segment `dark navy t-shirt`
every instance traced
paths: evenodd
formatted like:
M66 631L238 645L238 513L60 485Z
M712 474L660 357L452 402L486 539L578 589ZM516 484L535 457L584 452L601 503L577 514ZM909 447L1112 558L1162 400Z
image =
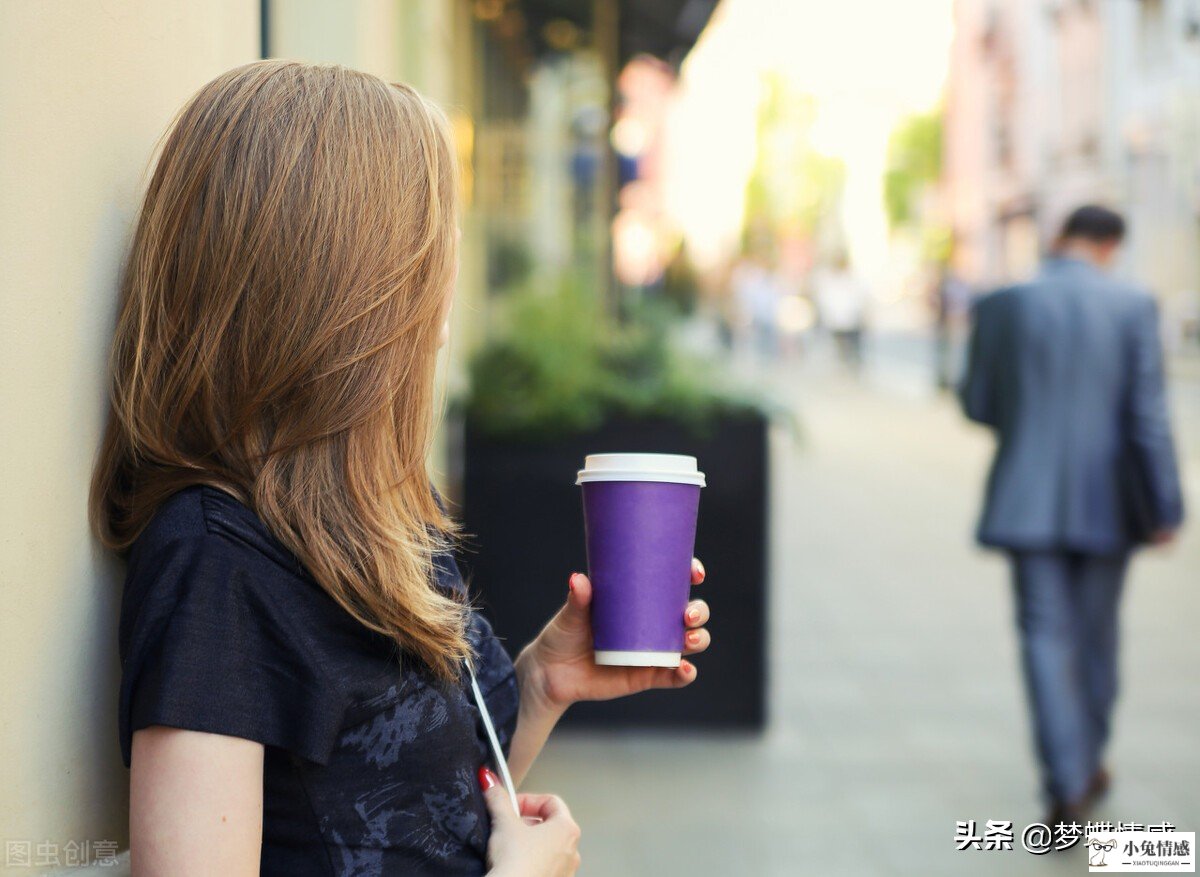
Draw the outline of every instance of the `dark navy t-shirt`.
M478 767L490 761L486 735L466 676L456 685L441 684L386 637L366 629L333 601L251 510L220 490L193 486L165 502L131 549L121 615L120 740L126 765L130 765L132 732L155 724L251 739L265 745L262 875L308 875L472 875L484 873L490 823L476 777ZM469 630L477 677L505 751L515 728L518 700L513 664L483 618L472 611ZM437 557L437 586L450 591L465 587L452 557Z

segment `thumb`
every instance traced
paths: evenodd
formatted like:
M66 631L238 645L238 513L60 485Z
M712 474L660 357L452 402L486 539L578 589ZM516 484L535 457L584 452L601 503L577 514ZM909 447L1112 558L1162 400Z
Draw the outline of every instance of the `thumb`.
M560 613L561 620L571 626L586 625L590 623L590 616L589 609L592 597L592 588L589 578L581 573L573 573L570 577L568 582L569 592L566 602Z
M498 776L486 766L481 766L478 772L478 779L487 807L494 827L519 818L513 808L512 803L507 791L500 781Z

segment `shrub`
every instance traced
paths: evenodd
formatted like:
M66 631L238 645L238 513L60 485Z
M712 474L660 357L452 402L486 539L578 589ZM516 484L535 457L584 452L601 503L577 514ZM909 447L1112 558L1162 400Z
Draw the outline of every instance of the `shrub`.
M464 411L472 426L494 436L541 438L592 429L614 416L667 418L702 431L719 415L751 414L765 405L729 387L710 364L674 351L668 338L674 311L661 303L642 304L629 309L619 320L603 306L598 295L575 275L564 278L552 291L516 290L494 303L497 313L487 340L469 361L470 388Z

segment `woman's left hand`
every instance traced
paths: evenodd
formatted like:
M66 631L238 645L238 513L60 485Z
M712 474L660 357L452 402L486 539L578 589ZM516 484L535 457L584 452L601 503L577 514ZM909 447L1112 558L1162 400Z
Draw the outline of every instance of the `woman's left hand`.
M570 577L568 600L534 641L527 646L518 660L519 672L533 690L521 692L542 699L547 706L561 710L578 701L612 699L654 688L678 688L690 684L697 676L696 666L685 658L677 668L601 666L594 663L590 611L592 587L587 576L576 572ZM702 600L692 600L685 609L685 632L684 655L691 655L704 651L712 641L705 626L709 618L709 606ZM705 570L699 559L692 559L691 583L696 586L705 580Z

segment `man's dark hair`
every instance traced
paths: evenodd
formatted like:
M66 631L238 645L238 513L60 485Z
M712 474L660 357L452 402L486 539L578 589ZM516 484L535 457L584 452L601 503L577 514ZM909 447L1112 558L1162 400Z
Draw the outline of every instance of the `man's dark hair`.
M1121 215L1107 208L1096 205L1085 205L1074 210L1065 220L1060 236L1060 241L1073 238L1086 240L1093 243L1109 243L1121 241L1125 237L1126 225Z

